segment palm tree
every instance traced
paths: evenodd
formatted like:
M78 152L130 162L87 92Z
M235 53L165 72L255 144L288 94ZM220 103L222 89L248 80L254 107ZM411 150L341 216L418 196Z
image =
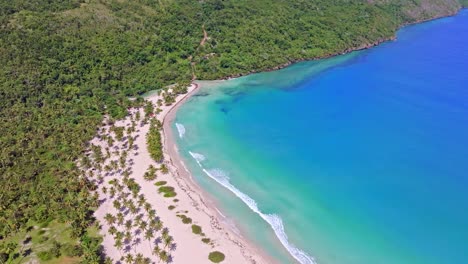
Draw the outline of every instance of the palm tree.
M155 246L152 251L152 254L159 257L160 253L161 253L161 249L160 249L159 245L155 245Z
M168 228L163 228L162 233L163 239L165 239L168 235L169 237L169 232Z
M124 207L129 208L131 207L129 206L133 203L131 199L129 199L123 198L122 201L123 199L122 203Z
M130 253L126 255L125 258L125 262L129 264L132 263L133 263L134 259L132 254Z
M151 240L154 236L154 230L150 228L148 228L145 233L145 240L146 238L149 242L150 248L151 250Z
M151 208L152 207L150 203L145 203L144 206L145 211L148 212Z
M123 156L122 155L119 159L119 164L121 168L125 168L126 162L126 158Z
M145 180L150 181L155 180L157 177L156 172L156 168L152 165L151 164L146 172L145 171L144 178Z
M114 143L114 139L112 137L108 137L107 140L108 145L111 147L112 147Z
M162 261L167 263L169 259L169 254L164 250L163 250L159 253L159 257Z
M144 229L145 231L147 227L147 223L145 221L141 221L140 225L140 229L144 231Z
M107 213L104 218L107 222L110 225L114 224L116 220L115 216L109 213Z
M123 224L124 220L124 216L120 211L117 215L117 223L119 226Z
M132 227L132 221L131 220L127 220L125 223L126 230L130 230Z
M161 173L166 174L169 172L168 169L167 165L163 163L162 165L161 163L160 169Z
M173 241L173 237L169 235L163 238L164 245L164 248L166 248L171 245Z
M143 216L144 215L141 214L137 215L134 219L134 227L139 227L141 223Z
M156 232L157 230L157 232L163 229L163 223L162 221L158 219L159 220L153 220L149 223L151 223L151 227L155 229Z
M135 263L140 264L142 264L144 260L144 258L142 254L140 253L139 252L136 256L135 261Z
M143 207L145 205L146 201L147 200L143 197L145 196L141 194L138 199L137 203L139 208Z
M113 160L112 160L110 165L111 165L112 170L117 170L118 166L118 165L117 161Z
M148 218L151 219L155 217L156 215L156 211L155 210L152 210L148 211Z
M111 187L110 190L110 197L113 198L115 196L116 192L115 188L113 187Z
M135 206L131 206L133 207L130 207L130 212L133 214L131 215L135 215L137 212L138 214L139 208Z
M117 240L123 241L121 240L124 238L124 234L122 232L118 231L119 232L116 232L114 239Z
M117 232L117 230L115 226L110 226L109 231L108 232L112 235L114 236Z
M114 200L113 203L114 208L118 210L120 210L122 206L120 202L118 200Z
M129 242L132 241L133 238L131 233L130 231L126 231L124 237L125 240Z
M121 249L122 251L123 244L121 239L116 239L115 242L114 246L117 248L120 254L121 256L122 254Z

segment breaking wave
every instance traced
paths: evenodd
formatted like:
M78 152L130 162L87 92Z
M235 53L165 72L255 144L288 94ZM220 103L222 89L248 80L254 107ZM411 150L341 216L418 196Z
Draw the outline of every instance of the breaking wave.
M230 191L244 202L252 211L256 213L269 224L274 231L275 234L282 244L287 250L299 263L304 264L317 264L314 259L306 253L289 242L284 227L282 220L278 215L274 214L265 214L261 212L257 205L256 201L238 189L230 183L228 174L220 169L206 169L202 166L201 162L207 158L201 154L188 151L195 160L204 172L204 173L224 187Z
M204 161L206 159L204 155L198 153L192 152L189 151L190 155L195 159L197 163L201 166L201 163L200 162Z
M179 123L175 123L176 127L178 131L179 137L182 138L183 138L183 135L184 137L186 131L184 126L183 125Z

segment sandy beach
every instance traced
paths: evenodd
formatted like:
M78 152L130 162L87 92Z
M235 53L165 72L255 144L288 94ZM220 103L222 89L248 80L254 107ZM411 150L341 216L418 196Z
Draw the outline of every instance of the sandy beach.
M210 252L219 251L225 255L225 260L221 263L274 263L274 261L242 236L230 219L226 219L215 206L213 201L195 182L179 156L171 128L171 124L180 105L198 90L200 84L191 84L187 94L177 96L175 102L169 106L157 102L163 97L157 94L151 95L145 98L161 111L154 116L163 124L161 136L163 144L164 163L168 170L166 174L157 169L156 179L150 180L144 178L151 164L155 168L162 166L151 158L147 148L146 137L151 124L138 121L136 116L145 116L143 107L129 110L130 114L123 120L116 121L112 126L135 130L119 141L109 124L103 125L98 136L90 144L100 147L108 156L101 166L96 164L87 171L98 185L97 193L101 203L95 214L102 227L104 253L116 263L135 262L136 258L144 258L151 263L212 263L208 258ZM155 182L164 182L164 186L172 187L177 196L168 198L159 193ZM155 228L142 226L141 222L151 223L152 218ZM140 188L133 194L130 187L136 184ZM193 225L201 227L201 234L194 231ZM109 145L109 134L113 139L112 146ZM161 260L161 254L169 258ZM164 227L157 228L156 222ZM93 156L90 150L89 156ZM115 165L120 162L121 166Z

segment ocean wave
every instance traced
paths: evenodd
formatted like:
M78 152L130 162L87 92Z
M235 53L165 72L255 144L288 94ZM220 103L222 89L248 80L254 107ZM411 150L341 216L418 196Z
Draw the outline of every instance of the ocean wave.
M197 153L189 151L189 154L195 159L198 164L198 165L202 167L201 162L205 160L206 159L204 155Z
M181 138L183 138L183 135L184 137L186 131L184 126L183 125L179 123L175 123L176 127L178 131L180 139Z
M274 214L265 214L261 212L255 200L250 197L246 194L242 192L229 182L229 177L227 173L220 169L211 169L207 170L202 166L201 162L206 159L202 154L197 153L189 152L196 161L203 171L211 178L230 191L244 202L252 211L256 213L270 225L278 239L291 255L294 258L301 264L316 264L314 258L310 256L306 253L289 242L284 227L282 220L278 215ZM204 159L200 159L201 156Z

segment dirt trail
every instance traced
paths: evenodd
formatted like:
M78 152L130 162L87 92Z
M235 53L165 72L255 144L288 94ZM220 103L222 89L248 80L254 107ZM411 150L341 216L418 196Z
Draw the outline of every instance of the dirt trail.
M208 35L205 29L205 27L203 24L202 28L204 37L203 38L200 43L200 46L204 46L205 43L208 39Z
M206 30L205 29L205 25L203 24L202 26L203 36L202 40L201 40L199 45L196 50L198 51L200 47L204 46L204 45L208 39L208 34ZM192 76L192 83L195 79L196 80L195 70L196 62L192 61L193 57L194 56L189 56L189 59L188 57L191 66Z

